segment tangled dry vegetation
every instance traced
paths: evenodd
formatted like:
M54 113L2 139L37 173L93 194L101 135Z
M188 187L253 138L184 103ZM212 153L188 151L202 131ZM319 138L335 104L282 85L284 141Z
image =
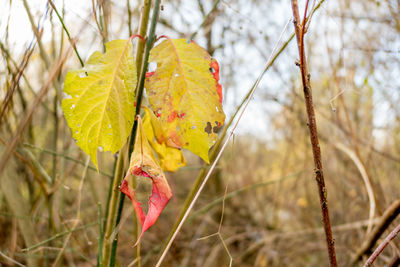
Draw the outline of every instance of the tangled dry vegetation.
M68 69L79 67L79 61L70 44L75 45L84 61L93 50L101 50L103 40L129 37L137 29L142 1L95 1L77 5L78 11L64 1L53 1L71 35L69 41L50 1L23 1L3 2L6 11L1 17L0 106L0 171L0 266L89 266L96 265L108 191L116 157L109 152L99 155L99 173L75 143L60 108L64 76ZM324 2L313 16L305 40L325 177L332 229L339 266L361 266L372 252L399 223L400 203L400 54L400 5L399 1L341 0ZM162 266L229 266L230 262L235 266L328 266L327 251L314 170L314 166L299 70L295 63L298 54L295 37L282 52L265 75L239 126L188 219L171 248ZM258 1L176 1L164 1L157 31L175 37L187 37L198 31L195 41L204 46L220 63L225 108L228 120L263 68L283 27L292 16L290 4L272 0ZM146 233L140 245L140 261L136 258L137 248L133 248L136 223L128 199L123 211L119 231L117 262L120 266L153 266L204 163L199 158L187 153L187 166L174 173L167 174L174 196L156 224ZM400 261L400 241L397 236L375 261L376 266L396 266ZM10 30L19 16L31 19L33 41ZM292 23L283 35L281 44L288 40L293 31ZM310 11L318 5L310 1Z

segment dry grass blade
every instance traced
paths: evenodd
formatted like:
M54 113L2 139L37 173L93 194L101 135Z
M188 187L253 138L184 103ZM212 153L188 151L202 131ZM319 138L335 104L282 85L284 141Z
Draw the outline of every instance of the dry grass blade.
M29 107L26 112L22 120L19 125L17 130L16 135L10 143L6 150L3 154L1 158L0 165L0 180L2 175L2 174L6 165L10 158L14 150L19 143L20 142L20 138L25 130L31 119L34 113L39 106L40 103L47 93L53 82L56 79L60 72L72 49L68 49L60 58L54 65L51 69L51 71L46 81L40 90L35 99Z
M81 208L82 194L84 182L87 175L88 166L89 166L90 159L91 158L87 157L85 167L82 174L81 180L79 186L78 193L77 206L78 206L75 220L73 226L65 240L63 246L59 252L53 264L51 265L54 267L58 266L58 262L59 262L68 244L70 238L72 234L76 229L78 225L81 220Z
M398 70L400 55L396 50L400 28L400 11L396 1L344 0L340 1L298 0L299 17L296 24L297 36L290 22L277 50L274 45L289 18L293 19L291 3L273 0L261 1L196 0L180 1L144 0L36 1L3 1L0 15L0 265L9 266L154 266L164 253L161 266L260 266L329 266L326 242L335 243L339 266L362 266L400 221L400 181L397 177L400 169L400 100ZM173 151L182 153L187 165L174 172L164 172L174 196L136 248L131 247L141 232L140 223L130 202L120 196L119 186L126 171L132 139L122 138L125 149L114 154L105 151L104 146L96 146L99 171L92 162L87 165L85 152L79 147L75 130L70 130L67 118L71 110L81 118L79 109L62 109L64 100L79 98L84 94L100 98L101 93L88 91L71 94L65 89L67 71L80 68L79 78L90 76L92 59L111 52L103 42L130 38L137 75L142 82L128 86L131 91L142 92L142 97L128 101L140 111L152 105L150 85L141 86L163 68L151 57L144 63L153 36L157 47L163 42L158 37L182 38L183 43L191 38L212 57L211 67L204 65L204 72L218 80L217 95L222 91L222 107L227 116L223 125L214 124L211 132L218 136L210 150L206 149L211 165L183 147L180 151L167 147L171 140L160 134L164 129L152 124L146 133L154 152ZM374 259L372 266L398 266L400 261L400 233ZM136 176L130 184L147 215L153 201L148 199L153 192L150 179ZM171 104L177 112L169 129L178 133L185 129L179 125L185 115L191 116L203 107L191 106L187 112L180 112L182 105L167 94L162 100ZM314 106L314 118L318 128L318 145L310 145L310 122L306 106ZM321 210L330 205L332 239L327 238L327 225L322 222ZM326 187L318 188L322 172L315 162L313 153L319 148ZM208 124L196 123L184 131L196 137L194 129L208 133ZM197 73L202 64L181 60L180 66ZM170 119L165 110L153 108L157 120ZM222 110L204 99L204 113ZM171 78L162 88L180 86L180 78ZM173 155L163 157L154 154L159 163L178 158ZM305 105L303 92L312 93L313 102ZM110 140L121 132L119 127L111 126ZM123 115L123 120L133 121L136 110ZM194 89L204 81L188 78ZM97 120L96 112L90 110L87 120ZM90 141L99 128L95 127L87 133ZM112 102L125 102L126 97L108 98ZM191 96L204 95L194 90ZM109 112L122 110L118 105ZM265 67L273 49L273 57Z
M336 143L335 145L338 149L342 151L350 157L357 167L361 175L366 188L370 204L369 219L370 222L367 229L367 234L372 230L373 220L374 219L376 206L375 197L372 185L364 166L361 162L357 155L343 144L341 143Z
M32 46L31 49L26 52L18 70L17 74L13 75L12 83L11 86L8 91L4 101L2 102L0 114L0 126L3 117L5 114L9 105L12 101L15 91L24 72L27 67L29 62L35 46ZM3 43L0 42L0 46L3 52L5 49Z

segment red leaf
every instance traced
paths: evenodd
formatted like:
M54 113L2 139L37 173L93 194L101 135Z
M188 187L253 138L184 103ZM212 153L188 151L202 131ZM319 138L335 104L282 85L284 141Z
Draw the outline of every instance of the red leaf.
M214 59L212 59L210 65L210 66L212 69L213 70L212 73L213 76L216 81L217 91L219 98L219 102L222 103L222 87L219 83L219 66L218 62Z
M130 165L128 172L120 188L120 189L131 201L142 227L141 233L135 245L139 242L144 232L154 224L169 201L172 195L171 191L163 172L157 161L154 159L153 154L143 129L141 120L139 116L138 121L138 131L135 140L135 145L134 150L131 156ZM147 214L144 214L141 203L136 200L135 191L129 185L128 180L131 175L146 177L152 179L152 193L149 199L149 208Z

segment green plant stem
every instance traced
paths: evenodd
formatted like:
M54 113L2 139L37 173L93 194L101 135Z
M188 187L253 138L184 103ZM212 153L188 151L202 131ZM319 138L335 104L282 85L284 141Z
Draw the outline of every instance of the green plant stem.
M41 246L48 243L49 242L64 236L73 232L79 231L94 226L98 224L98 222L93 222L91 223L74 228L75 229L65 231L57 234L32 246L29 247L21 250L23 252L28 252L40 247Z
M110 252L110 241L109 239L112 235L114 229L117 229L122 212L123 206L124 195L122 195L118 189L118 187L122 181L124 168L124 161L118 160L116 174L114 177L113 188L105 232L105 238L103 248L103 266L115 266L115 257L118 238L118 234L116 234ZM137 96L135 116L140 114L140 110L144 88L145 76L148 66L148 60L151 48L155 40L155 30L158 17L158 13L160 6L160 0L156 0L154 8L153 16L150 28L150 32L147 38L144 50L144 58L141 65L139 82L137 88ZM133 148L138 122L139 121L135 120L129 139L128 154L129 156ZM147 18L148 21L148 16L142 16L143 20ZM117 207L118 201L120 203L117 214ZM119 158L124 154L121 150ZM150 4L146 5L150 10ZM141 29L144 22L141 21ZM140 50L138 48L137 53L139 54ZM115 224L117 228L113 228Z
M151 0L144 0L142 8L140 21L138 34L141 36L145 36L148 28L148 24L150 11L151 7ZM136 49L136 66L138 66L137 71L137 76L140 77L141 73L141 67L143 63L143 59L145 44L145 42L138 41ZM134 225L134 240L138 239L140 232L139 221L135 212L133 217ZM140 267L141 263L140 256L140 250L141 246L138 243L135 250L135 257L137 260L137 267ZM132 180L136 184L136 178Z
M115 266L116 253L118 242L119 228L119 224L121 219L124 203L125 195L120 193L120 200L119 202L117 216L115 224L115 236L113 239L113 243L112 241L110 260L110 266Z
M103 237L104 239L103 232L103 224L102 220L103 220L102 216L102 212L101 205L102 204L98 203L98 215L99 233L98 251L98 255L97 266L101 267L103 266L102 261L102 251Z
M122 180L123 176L124 168L124 164L126 156L125 152L126 148L124 148L119 153L117 161L112 185L111 190L111 196L108 211L108 215L106 219L106 224L104 232L104 238L102 251L103 255L103 260L102 262L103 266L108 266L109 261L110 257L110 252L111 240L110 240L112 233L116 215L116 211L119 198L119 186Z
M150 53L150 51L156 39L155 31L158 19L158 15L160 7L160 0L156 0L154 7L153 12L149 33L146 39L146 43L144 49L144 58L137 58L137 63L139 67L141 65L139 82L137 88L137 97L135 114L135 118L140 114L141 106L143 95L145 79L145 75L148 68L148 60ZM141 19L139 33L146 33L147 23L149 16L150 1L145 1L143 15ZM138 125L138 121L135 119L129 141L129 146L128 155L130 156L133 150ZM118 240L118 230L117 230L113 242L111 250L110 262L110 266L115 266L115 259L116 251ZM120 193L119 207L115 224L115 229L117 229L119 225L123 209L124 199L125 195ZM141 48L138 46L137 52L137 56L143 55L143 53L140 53ZM139 254L138 250L136 254ZM138 257L141 255L135 255ZM146 11L146 7L148 10Z
M62 153L58 153L54 151L38 147L28 143L24 143L23 146L39 150L41 152L42 152L62 157L70 161L74 162L83 166L85 166L85 163L74 158L69 156ZM98 170L99 173L103 175L108 177L113 178L113 175L100 170ZM88 166L88 169L92 170L97 172L97 171L96 167L92 166Z
M52 8L55 12L60 21L61 24L68 38L68 39L74 50L82 67L84 66L83 60L82 59L78 52L75 42L72 40L69 32L64 23L64 21L62 17L61 17L52 0L48 0L48 2Z
M151 4L151 0L144 0L143 3L140 21L138 34L141 36L145 36L147 31ZM137 43L136 54L136 55L137 76L140 77L141 72L141 68L143 61L143 57L144 53L145 43L140 41Z
M129 35L131 36L133 34L132 25L131 26L132 22L132 13L130 5L130 0L126 0L126 5L128 16L128 25Z
M97 258L97 262L96 266L103 266L103 254L104 240L105 236L104 231L107 225L109 216L109 208L111 200L112 193L113 191L114 178L112 175L109 184L106 202L104 219L102 219L102 230L99 234L99 250L98 252L99 254ZM113 166L113 173L117 173L116 172L119 160L119 156L115 158ZM123 151L121 149L120 153ZM100 241L101 239L101 243L100 245ZM101 256L100 258L100 254L101 252Z
M107 24L104 17L104 10L103 1L100 2L100 4L98 0L98 4L99 22L102 37L103 49L104 53L106 50L106 46L105 44L108 40L108 35Z
M110 179L109 188L106 201L105 214L104 218L108 218L108 215L110 202L112 191L113 179ZM113 173L115 173L118 159L116 156L114 161L113 168ZM104 219L103 226L103 230L105 229L107 221L105 220ZM113 178L112 175L111 178ZM104 236L104 231L103 234Z

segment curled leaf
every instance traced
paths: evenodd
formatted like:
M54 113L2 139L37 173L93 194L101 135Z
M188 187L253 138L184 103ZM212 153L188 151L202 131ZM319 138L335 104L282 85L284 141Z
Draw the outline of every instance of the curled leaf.
M186 166L186 161L181 150L177 148L167 146L165 142L166 138L163 132L159 121L152 111L145 107L145 116L143 120L143 127L147 137L151 146L157 154L160 161L160 165L163 170L168 171L175 172L181 167Z
M65 97L62 102L62 108L69 127L72 129L72 135L77 141L78 146L89 155L93 163L97 166L97 150L116 152L124 145L132 128L134 116L134 101L135 95L134 90L137 82L135 61L132 55L133 51L131 42L128 40L116 40L106 43L106 53L94 52L90 57L84 68L69 71L66 76L64 88Z
M128 172L120 188L121 191L130 199L138 217L142 227L141 233L136 243L139 242L144 232L154 224L169 201L172 196L171 191L164 174L161 168L154 157L143 128L141 119L138 116L138 127L136 136L134 149L132 153ZM131 175L146 177L152 180L152 193L149 199L149 206L147 214L144 214L141 203L136 200L134 189L130 188L128 180Z
M204 49L193 42L187 43L186 39L167 39L152 49L149 61L157 63L157 67L153 74L146 76L146 87L151 107L157 114L166 139L167 146L187 149L198 155L209 163L208 151L210 147L216 142L218 130L224 122L225 116L222 107L222 89L218 83L219 75L219 66Z

